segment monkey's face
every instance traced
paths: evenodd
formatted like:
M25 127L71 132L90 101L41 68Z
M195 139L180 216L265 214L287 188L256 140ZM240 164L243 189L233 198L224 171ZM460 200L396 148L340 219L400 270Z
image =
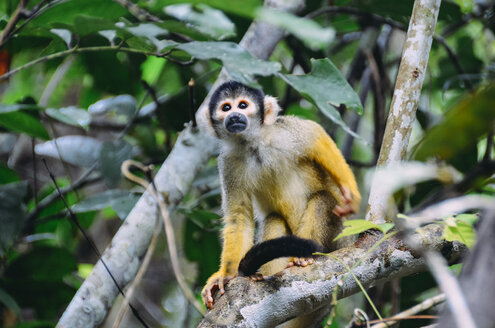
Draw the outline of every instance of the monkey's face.
M213 114L217 132L221 137L225 134L220 130L224 130L229 135L235 135L246 134L252 129L256 122L259 122L259 111L255 102L247 97L239 96L240 97L222 99L219 103Z

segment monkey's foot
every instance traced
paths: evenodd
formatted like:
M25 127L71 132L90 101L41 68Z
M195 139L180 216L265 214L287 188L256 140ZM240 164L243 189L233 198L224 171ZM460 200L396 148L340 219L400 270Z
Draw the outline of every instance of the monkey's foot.
M346 216L355 213L355 211L353 207L353 199L352 195L348 189L342 186L340 186L340 190L343 198L343 204L338 205L334 208L332 212L336 215L340 217Z
M312 258L308 258L295 257L291 258L287 266L287 268L295 266L305 267L314 263L314 259Z
M202 297L204 302L208 309L211 309L214 303L214 299L213 297L217 291L219 291L222 296L225 292L224 286L232 279L235 277L230 275L225 276L219 272L217 272L210 277L202 291Z

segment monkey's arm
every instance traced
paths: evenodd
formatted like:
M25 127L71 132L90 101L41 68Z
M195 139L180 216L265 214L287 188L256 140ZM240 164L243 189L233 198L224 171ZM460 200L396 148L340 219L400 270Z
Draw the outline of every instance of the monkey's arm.
M211 308L213 304L213 296L217 289L222 295L224 292L224 285L231 279L237 276L239 263L246 253L252 246L254 242L254 230L255 226L252 205L250 197L245 194L241 187L235 191L227 194L222 198L227 201L224 207L225 215L223 219L224 223L223 236L223 245L221 257L220 269L208 279L202 293L203 299L207 307Z
M346 215L359 210L359 203L361 198L354 175L334 141L328 135L319 125L315 125L315 139L312 145L309 145L309 149L308 153L310 158L323 168L330 175L336 186L332 186L331 191L332 195L336 198L339 203L339 208L336 208L336 214Z

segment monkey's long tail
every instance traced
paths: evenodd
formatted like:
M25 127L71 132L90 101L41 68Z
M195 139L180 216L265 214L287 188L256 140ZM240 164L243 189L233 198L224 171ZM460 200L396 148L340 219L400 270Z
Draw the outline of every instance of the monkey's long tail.
M248 276L252 275L264 264L274 259L282 257L311 257L313 253L322 251L322 246L312 240L300 238L292 235L282 237L265 241L254 246L249 250L239 264L238 273L239 276Z

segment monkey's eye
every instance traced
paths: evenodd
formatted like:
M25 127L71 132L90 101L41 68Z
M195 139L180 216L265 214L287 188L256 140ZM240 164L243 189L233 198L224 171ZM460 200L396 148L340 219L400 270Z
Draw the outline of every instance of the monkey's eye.
M229 104L224 104L221 109L222 109L222 111L226 112L230 110L231 109L231 105Z
M241 101L238 106L238 108L243 109L247 108L248 106L247 102L243 101Z

